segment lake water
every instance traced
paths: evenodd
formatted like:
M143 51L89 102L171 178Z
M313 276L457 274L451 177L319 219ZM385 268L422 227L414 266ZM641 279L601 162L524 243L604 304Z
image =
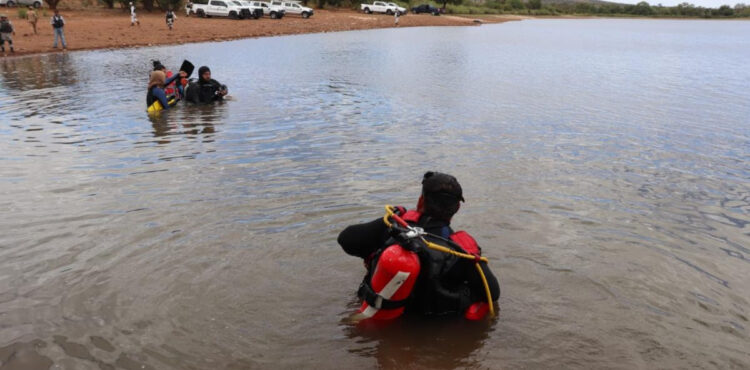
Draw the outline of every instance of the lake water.
M371 368L748 368L750 360L750 21L531 20L478 27L394 29L294 36L152 48L82 52L0 60L0 368L110 369ZM335 239L344 226L382 216L383 204L415 205L421 174L438 169L458 176L467 200L452 224L476 236L502 285L499 319L482 324L457 321L399 322L381 329L353 327L344 320L357 306L355 291L364 272L361 261L343 254ZM183 58L213 67L213 77L230 86L231 100L211 108L182 107L151 120L145 114L145 90L151 58L176 69Z

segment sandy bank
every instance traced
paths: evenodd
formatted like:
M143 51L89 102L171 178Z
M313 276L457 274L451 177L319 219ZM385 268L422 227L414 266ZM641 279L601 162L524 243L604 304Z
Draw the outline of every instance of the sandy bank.
M129 14L118 10L98 10L94 11L61 11L66 21L65 34L68 44L68 50L81 50L176 44L195 42L227 40L254 37L382 28L394 27L394 17L383 15L368 15L351 11L339 10L317 10L313 17L306 19L296 16L288 16L280 20L273 20L266 18L255 20L235 20L216 18L207 19L192 17L186 17L184 11L178 13L174 30L169 31L165 23L164 14L143 12L139 14L140 26L131 27ZM14 40L16 51L15 55L23 55L52 52L53 31L49 23L49 17L43 17L39 11L38 35L34 35L31 26L27 21L17 18L15 9L0 9L9 15L16 29ZM464 26L475 25L472 19L454 16L438 16L409 14L400 18L399 27L442 26ZM503 17L483 18L483 23L496 23L519 19L514 16Z

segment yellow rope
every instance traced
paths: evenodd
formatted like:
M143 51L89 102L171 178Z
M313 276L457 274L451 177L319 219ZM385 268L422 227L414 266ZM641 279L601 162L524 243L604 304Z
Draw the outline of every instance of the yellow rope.
M443 246L431 242L420 236L420 239L431 249L454 255L461 258L470 259L475 261L475 265L483 283L489 307L489 312L493 318L495 315L494 307L488 282L484 273L479 263L474 255L458 252ZM394 215L393 207L389 205L385 206L386 213L383 219L384 223L389 227L393 226L389 219ZM479 261L487 263L490 261L485 257L479 257Z

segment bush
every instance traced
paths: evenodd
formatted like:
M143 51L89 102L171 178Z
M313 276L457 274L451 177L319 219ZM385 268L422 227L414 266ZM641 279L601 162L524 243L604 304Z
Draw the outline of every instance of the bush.
M27 9L25 8L18 8L17 12L18 14L18 18L22 19L26 19L27 17Z

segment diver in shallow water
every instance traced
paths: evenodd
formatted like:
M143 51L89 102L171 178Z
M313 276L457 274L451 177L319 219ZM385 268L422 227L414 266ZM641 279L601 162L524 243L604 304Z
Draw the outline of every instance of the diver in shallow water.
M211 78L211 70L206 66L199 67L199 79L196 81L191 81L185 90L185 98L186 100L195 104L204 104L222 100L228 93L226 86Z
M401 252L387 254L395 244L401 244L382 217L368 223L349 226L339 234L338 242L346 253L365 259L367 274L358 292L359 297L370 306L361 311L362 318L389 319L395 315L379 314L405 307L405 312L431 316L450 315L463 315L471 320L483 317L484 313L476 314L483 303L487 307L487 292L483 281L475 265L481 256L481 249L467 232L454 232L450 225L452 217L460 209L460 202L464 200L461 187L455 177L444 173L426 172L422 182L422 192L415 210L407 211L402 207L397 207L399 216L411 226L423 228L428 234L425 238L433 243L443 245L455 251L472 255L472 259L460 258L452 254L441 252L428 248L415 249L419 259L417 277L410 294L405 298L396 300L393 292L384 293L392 283L391 276L378 278L378 265L384 270L404 272L403 265L396 267L392 264L410 258L407 253ZM479 262L493 303L499 298L500 290L497 280L485 262ZM401 286L408 286L410 276L397 283L394 291L398 292ZM389 283L382 287L376 287L376 280ZM405 247L396 249L400 251L409 248Z
M165 72L159 69L158 69L151 72L147 93L147 108L151 107L157 101L161 104L161 109L168 109L176 103L176 99L169 100L165 91L166 86L171 85L177 78L186 78L188 73L181 71L177 74L167 79ZM171 100L172 104L169 104Z
M182 98L183 92L183 87L181 82L182 78L167 85L165 85L164 91L169 101L173 97L178 101ZM153 70L155 71L159 70L165 73L166 79L170 79L174 75L172 71L167 69L160 61L154 59L153 64Z

